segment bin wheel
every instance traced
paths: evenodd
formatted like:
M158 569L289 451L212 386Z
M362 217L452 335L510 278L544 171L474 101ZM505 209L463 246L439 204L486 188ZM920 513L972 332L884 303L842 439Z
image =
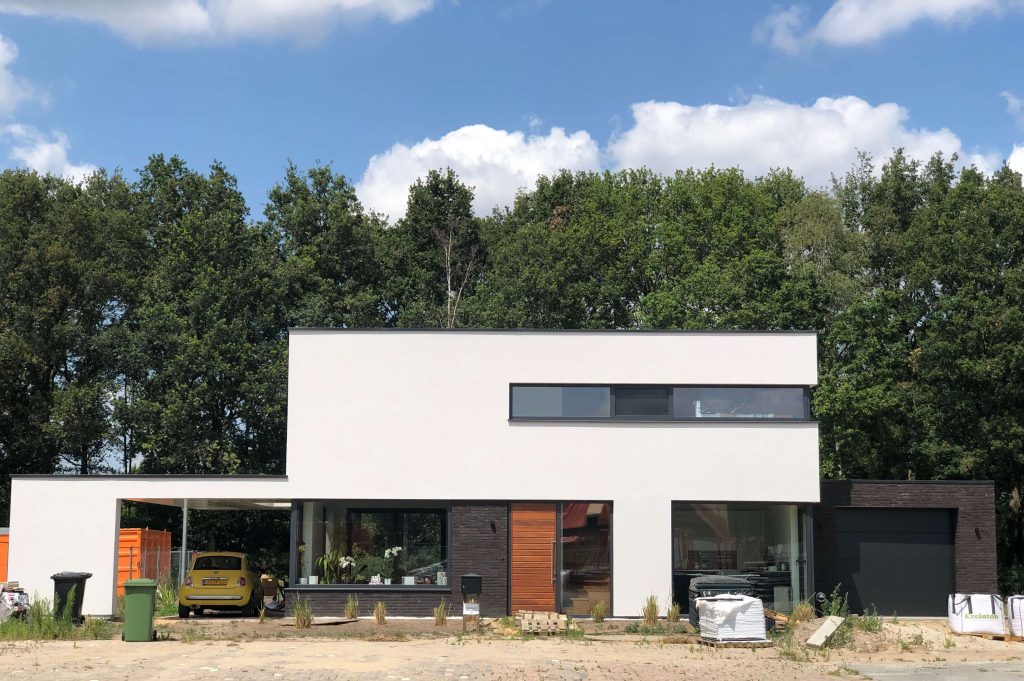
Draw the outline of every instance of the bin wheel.
M181 619L186 619L190 617L191 611L188 606L178 605L178 617Z
M158 640L157 633L158 632L154 629L152 633L152 641L154 641L154 642Z
M121 636L121 640L124 641L125 641L125 635L123 631L122 630Z

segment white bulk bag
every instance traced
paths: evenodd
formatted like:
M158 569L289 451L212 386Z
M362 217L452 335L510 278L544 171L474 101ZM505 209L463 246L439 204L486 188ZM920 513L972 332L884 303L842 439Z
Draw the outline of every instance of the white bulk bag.
M724 594L716 596L696 598L701 638L714 641L766 641L765 621L762 600L747 596Z
M949 625L954 633L992 634L1005 635L1005 607L1003 601L999 596L987 594L951 594L948 598Z
M1007 598L1007 611L1010 627L1010 633L1015 636L1024 636L1024 596L1020 595L1014 595Z

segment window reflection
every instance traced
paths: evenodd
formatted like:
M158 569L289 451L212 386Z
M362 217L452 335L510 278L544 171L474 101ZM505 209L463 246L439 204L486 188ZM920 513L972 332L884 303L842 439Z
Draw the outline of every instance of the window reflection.
M768 388L762 387L678 387L674 389L673 402L674 415L678 418L778 419L808 419L804 389L791 387Z
M699 576L721 574L745 577L752 584L755 594L763 600L765 607L787 612L803 597L804 547L800 535L801 512L796 505L778 504L711 504L674 502L672 514L673 591L675 601L687 611L689 582Z
M598 601L603 601L610 612L610 586L611 580L610 553L611 503L567 502L562 504L561 523L562 527L561 542L562 565L561 576L561 611L568 614L587 615Z

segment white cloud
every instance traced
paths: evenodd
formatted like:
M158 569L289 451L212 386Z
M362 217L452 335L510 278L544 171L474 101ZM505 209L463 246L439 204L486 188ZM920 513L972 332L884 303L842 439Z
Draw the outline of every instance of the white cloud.
M1004 91L1000 94L1007 102L1007 112L1016 122L1019 126L1024 127L1024 100L1015 96L1014 94L1008 91Z
M95 171L96 167L90 164L74 164L69 161L68 154L70 143L66 135L58 131L46 135L31 126L20 124L9 124L0 129L1 136L11 142L10 158L22 165L43 174L59 175L80 181Z
M284 35L301 39L319 39L333 22L358 21L380 17L393 22L404 21L430 9L435 0L0 0L0 12L12 14L84 21L104 25L135 43L195 42Z
M658 172L668 173L680 168L714 165L721 167L739 166L748 175L763 174L775 167L790 167L813 185L826 185L832 173L843 173L855 162L858 151L866 151L878 160L888 157L894 147L903 147L909 156L923 160L939 150L947 155L961 151L961 140L949 129L929 130L907 127L907 109L893 103L885 103L874 106L859 97L820 98L810 107L758 95L741 106L716 105L690 106L675 102L647 102L633 105L634 126L610 143L609 151L618 167L647 166Z
M0 34L0 115L10 115L20 103L36 96L36 90L30 83L10 72L9 67L17 59L18 51L16 44Z
M927 21L947 25L968 23L983 14L993 14L1022 6L1021 0L836 0L815 25L808 27L803 6L777 7L755 27L755 37L782 51L793 53L819 43L837 46L853 46L873 43L893 34L907 30L915 23Z
M471 125L460 128L437 139L426 139L410 146L397 143L386 152L372 157L356 190L364 205L396 219L405 213L409 185L432 169L452 168L464 183L475 188L475 209L478 214L487 214L495 206L509 205L520 188L531 187L539 174L553 174L561 169L580 170L596 170L600 168L600 152L597 144L587 132L566 133L563 129L555 127L546 135L527 135L522 132L499 130L483 125Z
M1019 144L1014 146L1012 151L1007 161L1007 165L1013 170L1024 175L1024 144Z

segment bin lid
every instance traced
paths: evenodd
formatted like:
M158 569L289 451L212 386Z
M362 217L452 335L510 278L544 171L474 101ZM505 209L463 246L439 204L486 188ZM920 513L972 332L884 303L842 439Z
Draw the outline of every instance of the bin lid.
M724 575L707 575L691 579L690 591L696 591L701 588L730 587L743 587L750 588L750 581L743 577Z
M92 577L92 573L80 572L75 572L63 571L55 574L51 576L51 579L58 580L83 580Z
M137 578L137 579L126 580L122 585L126 587L157 587L157 581L152 579Z

